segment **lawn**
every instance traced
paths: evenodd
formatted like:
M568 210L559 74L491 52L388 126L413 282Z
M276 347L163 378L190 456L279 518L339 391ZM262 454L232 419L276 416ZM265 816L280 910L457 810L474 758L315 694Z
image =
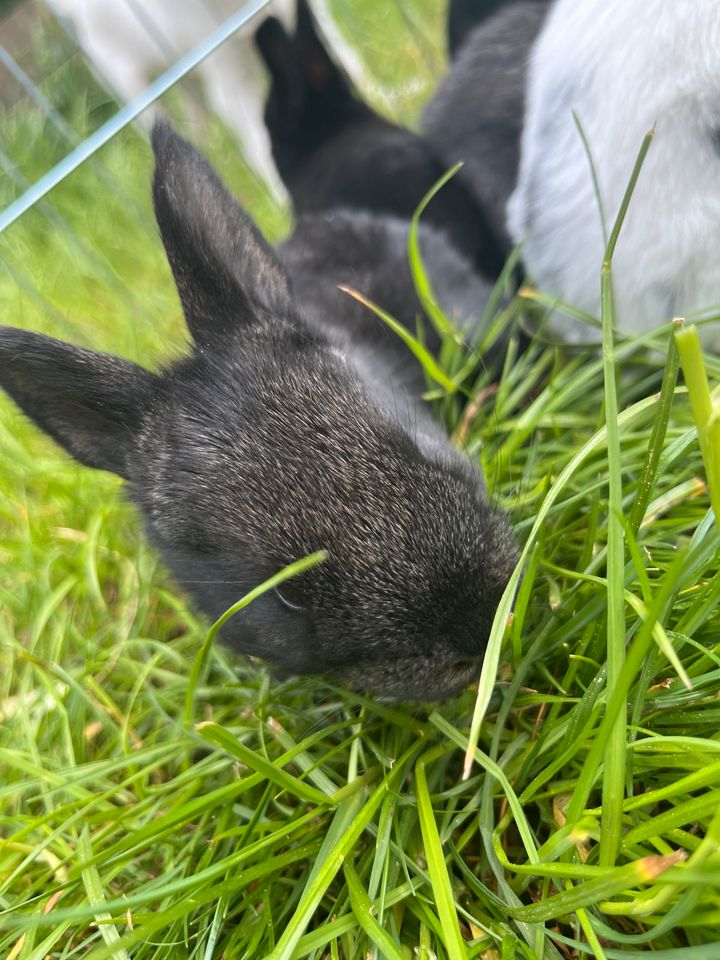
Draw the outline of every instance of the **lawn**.
M333 958L535 960L542 958L653 956L662 960L717 960L720 950L720 544L695 425L667 325L642 343L618 339L614 358L559 347L542 333L523 353L520 333L542 314L542 298L527 292L488 316L478 347L505 342L497 367L477 370L460 343L448 336L439 359L450 376L466 371L454 395L431 391L440 417L486 472L494 499L510 512L520 545L527 544L513 617L496 635L503 643L495 685L466 780L461 777L477 691L441 704L389 705L312 678L277 680L266 668L214 645L202 659L209 625L196 617L151 550L116 477L77 467L0 396L0 955L14 959ZM0 237L2 323L39 330L153 366L184 351L188 340L149 204L150 149L140 128L127 129ZM116 109L57 29L40 23L14 51L59 111L54 122L17 90L0 121L0 208L68 152L70 138L86 136ZM411 124L443 68L439 5L429 1L334 0L335 13L376 79L368 95L382 109ZM217 122L179 117L182 131L202 143L271 239L287 230L288 215L253 181ZM720 380L720 361L706 358L712 384Z

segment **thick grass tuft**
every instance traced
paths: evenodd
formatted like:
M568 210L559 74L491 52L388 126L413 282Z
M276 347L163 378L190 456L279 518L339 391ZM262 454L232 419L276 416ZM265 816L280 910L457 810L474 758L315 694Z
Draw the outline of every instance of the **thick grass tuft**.
M473 747L469 777L461 779L476 690L441 705L389 705L310 678L278 681L261 666L206 642L209 625L196 619L147 546L118 479L72 465L3 398L0 411L0 955L16 960L228 958L486 958L490 960L635 957L650 951L660 960L716 960L720 952L720 536L711 507L702 450L668 326L638 342L615 340L612 355L562 350L539 337L522 353L520 332L542 314L542 297L526 293L508 304L499 294L471 345L455 334L446 317L433 316L446 338L427 386L448 429L484 470L494 499L512 514L520 545L527 544L512 617L503 622L498 675ZM148 203L150 152L138 131L127 131L0 238L2 322L42 330L153 365L184 349L185 332ZM62 154L64 144L30 105L22 102L2 120L3 143L24 176L32 180ZM81 136L107 106L80 66L71 60L47 84L88 89L86 103L69 96L63 114ZM273 237L283 230L283 214L263 198L255 213ZM228 139L211 124L208 149L221 157ZM3 203L20 189L7 173L0 181ZM607 423L610 363L617 416ZM705 357L711 387L719 381L719 361ZM494 352L499 361L483 370L476 357ZM240 175L233 185L248 202L250 187Z

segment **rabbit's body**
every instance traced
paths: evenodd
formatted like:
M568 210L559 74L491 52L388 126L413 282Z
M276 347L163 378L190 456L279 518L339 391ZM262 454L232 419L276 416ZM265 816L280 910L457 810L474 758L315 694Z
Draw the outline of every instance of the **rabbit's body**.
M546 15L548 3L534 0L517 1L505 4L474 29L460 46L456 59L424 111L422 126L424 138L446 166L462 161L464 165L457 177L485 212L494 236L501 238L503 253L510 251L505 222L505 206L516 182L519 160L519 146L523 120L527 61L531 47Z
M289 274L297 304L308 326L330 341L342 353L379 407L399 422L424 452L447 448L447 435L421 396L428 386L420 364L414 361L400 338L366 307L339 289L338 284L352 288L382 307L407 328L414 331L417 317L423 313L412 283L407 251L410 222L395 218L339 208L331 212L301 217L293 234L279 251ZM491 288L455 250L442 233L421 224L420 244L426 269L438 302L457 326L469 331L488 301ZM439 344L431 327L426 334L430 350Z
M395 406L405 394L413 409L412 418L430 421L433 434L440 430L427 404L419 400L427 385L420 365L413 361L401 340L367 308L337 288L341 284L354 289L376 303L412 331L421 312L410 271L407 248L410 225L405 219L340 208L320 214L306 214L299 219L292 235L278 251L291 278L293 293L309 326L329 337L357 364L362 360L374 396L387 389L393 390ZM433 291L447 315L459 326L467 328L479 319L490 294L490 285L474 272L441 232L420 224L420 246ZM438 345L432 327L426 332L430 349Z
M514 240L523 242L525 265L539 287L594 315L599 312L600 268L605 244L588 159L572 115L576 114L589 143L608 228L612 226L645 134L655 127L655 137L644 164L615 253L613 271L619 326L638 333L679 315L720 302L720 147L720 9L714 0L558 0L532 53L519 182L509 205L509 227ZM556 324L569 340L588 335L565 317L557 317Z
M492 617L514 561L515 549L506 518L489 504L480 475L467 459L453 449L420 401L422 382L409 355L404 359L383 328L335 285L340 281L355 282L411 322L417 306L405 259L406 223L337 211L329 225L322 217L303 219L278 260L196 150L163 126L155 131L155 212L195 347L190 356L156 375L119 358L96 354L34 334L3 328L0 332L0 384L41 427L84 463L116 472L128 480L130 496L143 511L148 534L202 609L213 618L278 568L318 549L328 550L328 560L304 574L291 595L265 594L227 624L224 638L246 653L261 656L287 672L327 673L386 696L427 699L450 695L477 675ZM441 236L424 231L422 248L441 270L452 266L452 285L475 299L487 292Z
M262 24L257 33L258 46L271 74L271 87L265 114L275 162L299 215L342 208L380 213L409 219L424 196L452 164L445 162L424 138L379 116L355 94L345 75L320 40L306 0L298 3L296 32L292 36L272 17ZM504 261L504 253L482 207L458 177L448 182L430 204L422 220L446 233L455 247L488 276L496 277Z

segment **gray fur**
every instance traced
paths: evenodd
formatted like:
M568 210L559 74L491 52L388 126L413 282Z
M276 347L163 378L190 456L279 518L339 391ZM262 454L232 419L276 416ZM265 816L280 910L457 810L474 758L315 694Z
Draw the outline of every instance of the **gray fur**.
M492 229L509 244L505 222L505 207L517 180L521 133L523 125L526 80L530 50L547 13L549 2L514 2L504 7L472 31L459 49L454 63L425 110L422 124L425 138L448 166L460 160L465 163L459 175L485 210Z
M144 514L148 536L208 616L217 617L242 594L286 564L321 548L330 556L293 585L294 610L271 592L227 623L222 637L243 652L265 658L282 671L327 674L393 698L432 699L449 695L477 676L493 614L516 557L507 519L489 503L479 473L448 442L420 399L423 384L413 360L364 309L336 288L339 282L353 283L411 324L418 309L404 253L407 225L384 217L343 213L303 219L277 259L203 158L165 125L154 131L156 161L154 193L157 218L194 342L191 355L158 374L41 336L7 328L0 329L0 382L27 414L83 462L119 472L129 480L128 493ZM488 293L438 233L425 232L422 246L458 292L458 305Z

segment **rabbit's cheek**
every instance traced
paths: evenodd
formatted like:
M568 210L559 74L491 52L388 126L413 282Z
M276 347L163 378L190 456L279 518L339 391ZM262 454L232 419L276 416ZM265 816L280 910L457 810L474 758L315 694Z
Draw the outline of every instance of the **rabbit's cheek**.
M311 649L313 632L311 616L305 610L292 610L283 605L272 590L259 597L232 617L220 631L221 639L242 653L263 658L290 671L312 669ZM253 566L239 561L236 556L204 553L185 546L167 545L156 534L152 538L156 547L161 551L179 586L192 597L197 607L212 621L216 620L246 594L266 578L265 574Z
M269 664L285 673L299 673L316 672L317 666L311 654L312 631L304 614L286 610L271 593L253 602L225 625L221 631L222 640L243 653L267 660Z

